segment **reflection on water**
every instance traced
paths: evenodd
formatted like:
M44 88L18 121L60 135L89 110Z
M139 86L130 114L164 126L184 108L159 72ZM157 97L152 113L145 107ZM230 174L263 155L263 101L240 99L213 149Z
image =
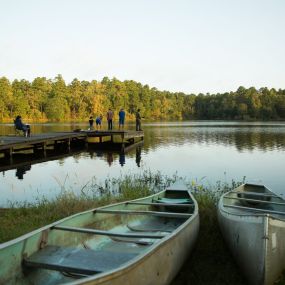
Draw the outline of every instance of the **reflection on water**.
M15 174L17 178L22 180L24 175L27 171L31 170L31 165L27 164L29 165L25 165L17 167L16 172L16 174Z
M142 147L140 146L139 145L136 149L136 163L138 167L140 167L141 157L141 151Z
M271 126L255 126L247 127L249 126L237 127L208 127L210 128L194 126L190 127L189 126L177 128L173 127L166 128L154 127L145 130L145 140L146 148L154 149L166 144L179 145L187 143L192 144L197 143L202 144L230 146L235 146L238 151L250 150L250 151L255 149L264 151L271 150L285 150L285 125Z
M264 183L279 194L285 193L285 178L283 173L285 166L285 122L270 123L210 122L197 122L144 123L145 138L144 144L125 154L89 148L78 150L70 153L60 150L55 154L50 154L50 158L34 157L30 154L13 156L15 167L10 170L0 158L0 169L5 170L0 177L0 207L7 205L7 200L14 201L33 201L40 196L47 198L54 198L62 189L78 193L91 179L101 183L108 177L112 177L149 170L169 175L176 173L180 176L206 184L214 183L218 180L230 182L232 178L240 181L245 176L248 182ZM78 128L87 129L89 124L31 124L32 133L60 131L68 131ZM12 133L12 125L0 125L0 132L4 135ZM128 124L125 129L134 129L134 124Z

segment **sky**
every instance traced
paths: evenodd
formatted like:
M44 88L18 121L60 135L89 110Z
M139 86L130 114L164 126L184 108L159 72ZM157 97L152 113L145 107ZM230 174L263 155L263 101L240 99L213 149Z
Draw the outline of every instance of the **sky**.
M30 81L37 77L55 78L60 73L68 84L75 78L82 80L101 80L105 76L122 80L134 80L158 89L191 94L235 91L239 86L254 87L285 88L285 0L279 0L24 0L0 0L0 77L4 76L10 79L26 79Z

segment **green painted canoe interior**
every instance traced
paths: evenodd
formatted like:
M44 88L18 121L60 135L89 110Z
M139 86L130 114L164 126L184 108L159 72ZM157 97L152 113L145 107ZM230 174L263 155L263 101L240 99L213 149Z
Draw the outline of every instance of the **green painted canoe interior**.
M70 217L57 224L54 228L50 227L24 238L0 247L0 284L64 284L80 278L115 269L149 251L162 241L163 237L168 236L191 217L195 210L193 201L188 191L167 190L157 194L137 201L145 204L134 204L122 203L108 206L101 209L116 210L116 213L98 213L92 210ZM99 234L72 231L75 229L81 231L85 229L98 230ZM122 213L118 212L124 210L139 211L144 212L139 214ZM171 213L172 217L155 216L157 212ZM187 213L189 217L179 217L179 213ZM161 205L154 203L158 200ZM178 213L176 218L174 213ZM112 232L112 236L107 235Z

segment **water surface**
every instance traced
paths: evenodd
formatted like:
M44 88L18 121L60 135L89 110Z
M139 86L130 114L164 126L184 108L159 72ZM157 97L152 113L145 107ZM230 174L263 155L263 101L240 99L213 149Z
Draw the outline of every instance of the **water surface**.
M5 207L11 202L34 202L42 196L52 200L62 189L79 193L91 183L102 183L105 179L131 173L138 173L146 170L159 171L163 174L171 175L175 173L190 180L208 185L215 184L218 180L228 182L232 180L240 181L245 177L246 181L265 184L275 192L281 194L285 194L285 179L284 175L285 163L285 122L249 122L196 121L188 122L145 123L143 127L145 134L144 145L124 155L119 153L108 151L107 152L90 149L76 152L55 160L32 164L28 163L24 166L6 171L0 173L0 207ZM78 128L87 129L87 124L32 124L32 133L71 130ZM13 125L3 124L0 127L0 134L5 135L13 133ZM134 125L129 124L127 128L134 129Z

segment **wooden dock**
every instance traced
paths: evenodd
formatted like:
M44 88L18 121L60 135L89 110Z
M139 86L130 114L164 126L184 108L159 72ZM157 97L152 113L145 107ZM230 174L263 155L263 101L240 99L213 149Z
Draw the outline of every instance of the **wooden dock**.
M45 157L46 150L51 148L54 149L65 147L68 151L74 146L80 144L97 146L103 149L106 147L109 149L119 147L121 151L127 151L127 148L132 147L139 141L141 142L144 138L144 134L143 131L88 131L81 130L74 132L66 132L44 133L34 134L30 137L18 136L0 136L0 154L6 158L12 159L14 152L30 151L34 153L38 152L42 152Z
M87 134L86 142L89 144L94 144L98 146L103 148L105 147L110 149L111 148L116 146L120 148L122 152L123 151L127 151L130 147L131 148L139 142L141 142L144 138L144 132L142 131L82 131Z

